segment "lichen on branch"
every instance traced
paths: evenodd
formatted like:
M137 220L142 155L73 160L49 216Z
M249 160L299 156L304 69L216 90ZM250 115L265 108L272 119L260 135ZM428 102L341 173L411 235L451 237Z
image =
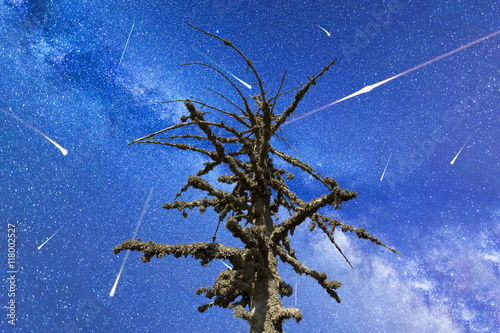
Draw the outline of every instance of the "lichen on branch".
M335 59L297 88L282 92L286 75L282 77L278 90L269 94L252 62L231 42L196 27L190 26L219 41L238 54L255 78L258 93L250 97L254 104L250 105L249 100L229 77L217 69L204 63L192 62L183 66L194 65L214 71L223 78L236 93L240 101L232 100L225 94L209 89L214 94L230 105L233 110L226 110L200 101L193 97L161 103L183 103L186 111L177 124L134 140L130 144L140 143L151 144L202 154L207 161L194 175L190 175L171 203L165 203L162 207L169 210L179 210L184 218L194 218L185 211L199 208L200 215L210 208L217 215L217 219L207 219L203 222L213 224L214 232L210 242L167 245L151 241L127 240L114 248L115 254L128 250L142 252L142 262L149 262L152 257L162 258L169 254L177 258L192 256L204 266L215 260L227 260L233 267L221 271L211 286L200 286L195 293L205 296L210 301L197 307L201 313L214 306L233 309L234 316L247 321L251 332L281 333L283 322L288 319L302 320L302 314L298 308L283 308L281 299L293 295L293 288L281 279L278 270L278 259L290 266L297 273L311 277L336 301L341 302L336 290L342 285L339 281L327 280L327 275L309 268L302 263L296 250L292 248L291 239L299 226L309 221L311 233L318 227L352 267L347 257L335 240L334 232L338 226L342 232L354 232L359 237L397 252L366 232L363 228L354 228L320 212L328 205L340 210L342 205L357 197L357 192L341 188L333 178L323 176L304 160L292 156L270 145L273 137L283 140L298 154L279 133L283 124L293 115L312 86L336 63ZM295 177L291 170L305 173L320 185L317 189L319 196L306 202L289 187ZM216 242L219 227L242 244L240 248L227 246ZM289 105L280 112L276 107L277 101L292 92L296 92ZM180 199L189 191L202 194L200 198L188 201ZM275 167L273 158L278 159L284 167ZM290 213L284 220L279 210Z

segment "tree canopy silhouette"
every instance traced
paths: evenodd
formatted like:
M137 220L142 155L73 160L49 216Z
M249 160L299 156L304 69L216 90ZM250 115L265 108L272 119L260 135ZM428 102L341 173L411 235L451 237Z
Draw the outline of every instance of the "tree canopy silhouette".
M201 261L201 265L205 266L215 259L229 260L233 267L221 271L211 287L200 287L196 291L212 301L197 308L201 313L213 306L234 309L234 316L246 320L250 327L249 332L262 333L283 332L282 327L284 320L294 318L298 323L302 318L302 313L295 307L283 308L281 298L292 296L293 288L282 279L278 272L278 259L291 266L297 274L305 274L318 282L331 297L341 302L336 290L342 285L339 281L327 280L327 274L307 268L298 258L296 252L291 246L290 239L299 225L309 220L311 232L318 226L350 265L349 261L335 241L334 232L338 227L342 232L354 232L360 238L368 239L397 253L361 228L355 228L318 212L323 207L330 205L339 210L342 204L356 197L358 193L340 187L334 179L323 176L305 162L271 146L271 139L275 136L282 139L277 133L281 126L293 115L304 96L320 77L334 65L337 59L333 60L317 74L309 77L307 83L290 91L282 92L286 71L276 93L268 95L261 79L253 65L231 42L190 25L191 27L219 40L239 54L255 77L258 94L251 97L255 104L251 106L249 101L231 79L219 70L204 63L190 63L184 65L197 65L209 67L227 80L242 100L237 104L223 94L213 91L220 97L231 104L234 112L224 110L197 100L180 100L170 102L184 102L187 112L177 124L135 140L130 143L158 144L199 153L208 157L209 161L194 175L188 177L186 185L181 188L172 203L163 204L162 208L181 211L184 218L188 216L186 211L198 208L200 213L212 207L219 216L211 242L169 245L156 243L152 241L127 240L113 249L115 254L125 250L139 251L143 253L142 262L149 262L153 256L173 255L177 258L191 256ZM325 194L307 202L300 199L287 185L294 177L289 171L274 165L273 158L281 159L287 165L298 168L312 177L325 188ZM217 232L222 221L232 235L243 243L243 248L230 247L216 242ZM232 185L231 192L220 190L203 178L219 166L225 166L229 173L216 178L219 183ZM275 109L278 99L295 90L294 98L287 108L279 113ZM182 201L177 199L190 188L204 192L205 196L198 200ZM288 211L289 217L283 221L278 220L279 209ZM213 114L220 114L224 121L211 120ZM201 113L202 107L210 111Z

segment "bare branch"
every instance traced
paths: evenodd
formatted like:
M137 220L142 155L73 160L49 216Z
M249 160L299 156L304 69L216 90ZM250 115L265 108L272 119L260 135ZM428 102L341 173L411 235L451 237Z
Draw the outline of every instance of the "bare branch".
M227 101L245 115L245 111L238 106L232 101L228 98L222 94L218 92L211 89L207 89L211 92L221 97ZM216 109L219 111L234 118L240 122L248 128L251 128L251 124L249 124L246 122L239 116L237 114L224 111ZM248 117L246 116L244 117L248 119Z
M134 140L127 145L129 145L145 140L146 140L152 137L165 132L168 131L187 126L195 124L194 122L190 122L188 123L180 123L167 128L161 130L150 134L148 135Z
M316 75L295 94L295 98L291 105L290 105L280 117L273 125L273 132L276 132L277 130L287 119L295 110L302 99L307 92L311 85L316 85L316 79L323 75L327 71L328 71L331 66L334 65L337 59L334 59L330 64L323 68L323 70L317 75Z
M182 201L174 201L174 203L167 203L163 205L162 204L162 208L170 210L171 209L176 209L180 210L187 209L192 209L196 207L200 207L200 211L201 215L205 211L207 207L213 207L219 204L221 200L217 199L213 199L209 200L208 198L204 198L201 200L195 200L190 202Z
M243 227L239 225L237 220L233 217L229 217L227 220L226 224L226 228L231 232L233 236L239 239L246 245L249 247L255 247L256 243L254 238L251 234L251 229L248 227Z
M299 261L286 253L284 249L280 247L276 247L278 255L283 262L291 265L295 272L300 275L305 274L313 278L326 290L328 294L332 297L340 304L340 299L334 289L338 289L341 285L341 283L335 280L327 281L327 275L324 273L320 273L316 271L310 269Z
M263 99L265 100L265 93L264 89L263 84L258 74L251 61L243 55L244 54L229 41L207 32L197 27L190 24L187 25L189 26L223 42L223 44L232 48L238 53L240 57L244 59L247 65L252 71L258 82L259 87L260 89L260 93Z
M210 157L214 159L216 159L216 153L207 151L208 150L198 148L187 144L173 143L165 141L142 140L136 143L155 144L163 145L167 146L174 147L181 150L189 150L201 153Z
M273 241L277 241L285 237L289 230L293 229L304 221L308 217L313 215L320 208L328 204L331 204L337 207L341 203L352 199L356 197L358 193L345 190L341 190L337 187L331 193L312 200L296 210L296 212L287 220L279 224L273 232L271 238Z
M307 163L303 157L295 149L287 140L280 136L275 133L274 135L286 143L297 155L301 158L303 163L306 164L308 164ZM322 175L315 171L316 174L320 176L320 178L325 178Z
M346 231L355 232L359 238L368 239L377 245L384 246L392 252L397 254L402 257L405 257L395 250L395 249L388 246L376 238L368 234L363 228L359 228L355 229L355 228L349 225L342 223L335 219L323 215L317 214L312 215L312 221L317 221L318 219L322 219L325 221L327 221L331 228L330 234L333 234L334 230L336 226L341 226L341 231L345 233Z
M210 68L214 70L226 79L233 87L238 93L242 99L245 105L245 109L246 111L242 113L251 120L252 120L252 112L248 104L247 100L236 85L223 73L217 69L209 65L202 63L195 62L193 63L189 63L180 65L180 66L197 65L205 66ZM243 111L242 109L239 110Z
M188 180L187 184L183 189L190 187L201 190L206 192L210 195L215 197L219 199L219 204L232 204L235 209L246 210L251 213L252 207L248 205L246 201L235 196L230 193L221 190L215 189L210 185L210 183L200 177L190 176Z
M248 255L249 250L235 248L223 245L219 243L208 243L204 242L189 244L179 244L173 245L159 244L152 241L146 242L142 242L140 238L136 240L126 240L120 245L115 246L113 250L115 254L117 254L124 250L139 251L144 254L141 258L143 262L150 262L151 258L156 255L158 258L162 258L166 255L172 254L177 258L191 256L201 261L202 266L205 266L214 259L227 259L234 265L242 265L244 256Z
M190 102L199 104L203 107L207 107L216 111L234 118L236 120L241 123L248 128L252 127L251 126L251 125L247 123L244 119L249 117L244 116L244 118L235 113L225 111L221 109L202 102L200 101L187 99L183 99L181 100L164 101L158 102L154 102L160 104L175 103L180 102L185 103L186 101L190 101ZM226 99L234 106L244 114L245 114L245 112L235 104L224 96L210 89L207 89L210 91L217 94Z
M302 319L302 315L301 311L294 307L289 307L291 308L281 308L277 313L276 312L272 318L273 322L278 323L280 323L287 319L289 319L294 318L298 324Z
M273 105L271 110L271 114L274 114L274 108L277 102L278 97L280 96L279 94L283 85L286 75L286 69L285 72L281 81L280 86L276 95L275 94Z
M341 249L335 241L334 237L333 237L331 231L330 233L321 219L317 218L315 220L322 231L326 234L330 241L334 244L336 248L342 255L348 264L353 268L352 264L350 262ZM314 219L314 215L313 217L310 219Z
M297 159L282 152L274 148L271 148L270 151L281 158L285 161L293 165L294 166L298 167L309 174L316 179L323 183L323 181L324 177L316 171L310 166Z
M180 138L189 139L194 139L198 141L207 140L208 140L208 138L203 136L197 135L187 134L184 134L180 135L174 135L166 137L154 137L154 140L168 140ZM240 141L238 138L234 137L229 137L217 136L217 140L223 143L239 143Z

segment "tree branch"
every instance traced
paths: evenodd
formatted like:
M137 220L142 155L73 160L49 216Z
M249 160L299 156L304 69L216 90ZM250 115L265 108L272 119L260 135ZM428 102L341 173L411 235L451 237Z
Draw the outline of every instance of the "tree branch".
M219 204L232 204L234 208L241 210L245 210L251 213L252 211L252 207L248 205L246 201L228 192L223 191L218 189L214 189L210 183L200 177L190 176L187 183L182 189L183 191L189 187L207 192L210 195L219 199Z
M217 69L209 65L202 63L195 62L193 63L189 63L180 65L180 66L195 65L199 65L208 67L214 70L224 77L233 87L238 93L239 94L243 101L245 106L246 112L242 112L245 116L249 117L250 120L252 120L252 112L248 104L247 100L236 85L223 73Z
M311 85L315 85L316 81L315 80L321 76L327 71L328 71L331 66L334 65L337 59L334 59L330 64L323 68L323 69L319 74L315 76L296 93L294 97L294 101L292 103L276 121L273 126L272 131L276 132L277 130L287 119L295 110L302 99L307 92Z
M327 277L326 273L320 273L316 271L310 269L303 264L299 261L286 253L284 249L278 246L276 247L277 253L282 261L291 265L295 272L300 275L305 274L313 278L326 290L328 294L332 297L340 304L340 299L334 289L338 289L341 285L341 283L335 280L327 281Z
M327 236L331 242L332 243L334 244L336 248L342 255L349 265L350 265L352 269L354 267L352 265L341 249L335 241L334 237L332 236L333 230L332 228L332 232L329 232L326 226L321 219L317 218L315 220L320 228ZM312 218L312 221L315 217L314 214ZM316 216L318 215L316 214L315 214Z
M331 204L338 208L340 203L353 199L357 196L357 192L351 192L348 190L341 190L338 186L329 194L323 195L322 197L314 199L302 206L297 208L295 213L287 220L279 224L272 233L271 238L274 241L278 241L287 235L288 231L299 225L308 217L312 216L320 208L328 204Z
M377 245L384 246L392 252L397 254L402 257L404 257L394 249L386 245L376 238L370 235L362 228L358 228L356 229L352 226L342 223L335 219L322 215L316 213L311 218L314 224L317 220L322 219L328 223L331 228L330 234L333 234L334 230L336 226L341 226L341 231L345 233L348 231L357 233L358 238L368 239ZM314 225L312 223L310 230L314 229Z
M152 241L146 242L142 242L140 238L136 240L127 240L114 247L113 252L117 254L124 250L139 251L145 254L140 258L144 262L150 262L151 258L156 255L158 258L162 258L166 255L173 254L175 258L191 256L197 259L201 260L201 265L205 267L208 263L214 259L226 259L230 261L233 266L241 266L243 262L243 258L250 253L248 249L240 249L223 245L219 243L213 243L201 242L189 244L177 244L173 245L159 244Z

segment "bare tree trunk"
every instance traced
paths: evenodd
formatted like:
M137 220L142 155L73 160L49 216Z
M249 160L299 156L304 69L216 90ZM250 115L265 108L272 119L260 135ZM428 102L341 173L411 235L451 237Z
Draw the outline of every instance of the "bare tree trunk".
M277 260L274 256L271 251L266 259L267 266L263 272L259 272L254 284L252 302L253 317L250 323L249 333L260 333L264 332L269 333L282 333L282 324L281 320L277 320L276 316L281 309L282 305L279 295L279 283L277 267Z
M252 202L257 214L255 224L257 233L256 235L258 256L262 261L257 269L251 296L251 313L253 312L249 333L282 333L282 321L276 317L281 310L282 304L279 293L280 287L279 285L280 279L277 268L278 263L276 250L274 244L269 240L275 228L270 211L271 199L267 186L263 186L260 193L252 193ZM269 181L265 178L264 182Z

